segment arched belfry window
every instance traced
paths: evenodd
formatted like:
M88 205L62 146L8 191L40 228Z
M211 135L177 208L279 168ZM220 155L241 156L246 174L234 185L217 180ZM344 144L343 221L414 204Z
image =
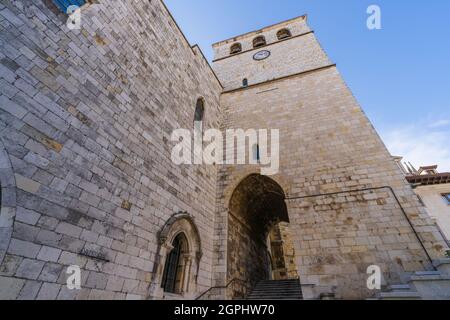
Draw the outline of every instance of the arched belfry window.
M277 32L277 37L280 41L281 40L291 37L292 35L289 29L283 29Z
M253 41L253 47L256 48L261 47L266 45L266 40L264 36L260 36L256 37Z
M239 53L242 51L242 45L240 43L236 43L232 45L230 50L230 54L234 54Z
M176 236L176 237L172 243L173 248L167 256L164 269L162 283L162 287L164 290L164 292L178 294L183 294L183 285L185 280L184 278L186 273L185 269L187 265L184 256L189 253L189 246L186 237L183 232Z
M204 104L204 100L201 98L199 98L196 105L194 117L194 138L195 148L198 155L199 150L203 145L203 125L205 109Z

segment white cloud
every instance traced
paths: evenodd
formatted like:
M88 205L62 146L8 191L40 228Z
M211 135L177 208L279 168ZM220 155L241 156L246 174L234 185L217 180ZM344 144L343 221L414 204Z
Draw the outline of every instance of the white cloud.
M450 172L450 128L448 127L449 121L441 120L426 124L419 124L395 128L382 134L383 139L392 155L404 157L404 161L408 161L417 167L437 164L439 172Z

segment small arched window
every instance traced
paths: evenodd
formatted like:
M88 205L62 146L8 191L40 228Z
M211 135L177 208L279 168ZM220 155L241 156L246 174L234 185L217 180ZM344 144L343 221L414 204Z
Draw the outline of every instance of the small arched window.
M242 45L240 43L236 43L232 45L230 50L230 54L234 54L242 52Z
M243 80L242 86L243 84L243 87L247 87L248 85L248 80L249 79L245 78Z
M256 37L253 41L253 47L256 48L261 47L266 45L266 40L264 36L260 36Z
M172 243L173 249L169 253L166 259L163 275L162 286L164 292L176 294L182 294L184 286L183 285L186 275L186 268L188 267L186 262L185 255L189 253L189 246L186 237L183 233L178 234Z
M291 37L291 33L289 29L283 29L277 32L277 37L280 41L281 40Z

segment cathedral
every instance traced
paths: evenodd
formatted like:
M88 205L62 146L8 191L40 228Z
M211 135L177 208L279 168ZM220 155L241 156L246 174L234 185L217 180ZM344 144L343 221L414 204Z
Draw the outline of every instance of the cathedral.
M210 65L197 45L192 47L161 0L117 1L1 0L0 5L0 208L0 300L112 300L321 299L450 299L450 260L446 258L447 244L341 76L334 61L327 56L307 22L307 16L301 16L213 44L215 57ZM279 130L278 170L269 176L262 173L259 140L244 147L253 151L254 161L238 164L225 162L190 164L173 162L173 132L180 129L201 130ZM79 5L80 28L71 27L63 7L66 2ZM234 154L239 147L226 150Z

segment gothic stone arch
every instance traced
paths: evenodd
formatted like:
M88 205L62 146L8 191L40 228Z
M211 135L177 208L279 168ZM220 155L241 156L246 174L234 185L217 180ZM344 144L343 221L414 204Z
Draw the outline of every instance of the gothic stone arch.
M171 299L193 299L197 293L197 281L201 257L202 257L201 241L198 230L192 217L188 212L180 212L173 215L164 225L157 235L158 245L153 272L153 277L149 295L150 299L164 299L168 297ZM184 235L188 244L188 250L179 258L183 259L183 268L181 292L175 296L169 293L165 293L162 287L162 281L167 258L173 248L172 244L175 238L182 233Z
M1 265L8 248L11 239L16 212L16 183L11 163L7 152L1 140L0 143L0 214L0 265Z

